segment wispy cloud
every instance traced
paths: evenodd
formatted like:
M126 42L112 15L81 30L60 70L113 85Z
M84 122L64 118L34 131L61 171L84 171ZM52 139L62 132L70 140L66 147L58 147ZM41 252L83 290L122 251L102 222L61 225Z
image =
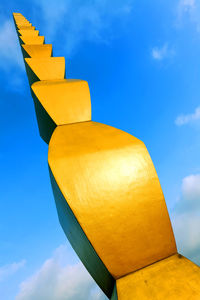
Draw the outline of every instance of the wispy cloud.
M192 9L196 7L196 0L181 0L180 2L179 0L179 4L180 8L184 11L187 11Z
M108 1L100 0L88 1L60 0L59 4L55 1L51 0L47 2L46 0L36 0L41 9L45 22L45 30L49 38L53 39L57 35L62 34L62 44L65 46L67 54L72 54L83 41L88 41L108 43L117 33L112 31L112 25L114 21L118 21L119 26L127 21L127 17L131 14L133 0L112 0Z
M0 30L0 67L4 69L6 71L10 71L10 68L12 68L16 66L19 67L24 68L23 59L22 60L22 55L20 52L19 42L17 40L17 35L15 31L14 25L13 21L7 20L1 25Z
M189 19L189 21L193 23L195 26L197 31L199 32L200 30L200 2L197 0L180 0L178 4L177 14L178 16L178 21L179 25L183 23L184 21Z
M189 16L189 18L193 19L193 16L195 12L196 8L196 0L180 0L178 3L178 21L180 22L185 16Z
M0 282L5 280L6 279L10 276L14 274L22 268L23 268L26 262L27 261L23 260L19 262L15 262L11 264L10 264L0 267Z
M184 116L184 114L180 115L176 118L175 123L177 126L181 126L186 124L193 123L199 120L200 120L200 106L195 109L194 113L189 114L185 114Z
M174 209L174 214L172 219L174 227L175 234L177 241L178 247L180 252L192 259L200 265L200 174L192 174L182 179L182 183L181 192L181 196Z
M93 300L91 299L100 300L105 300L107 299L101 291L97 288L95 283L81 263L76 264L72 265L67 263L68 254L65 246L61 246L56 249L52 257L46 260L40 268L32 276L21 283L20 290L15 300L42 300L46 299L51 300L86 300L84 299Z
M152 50L151 54L153 59L160 61L166 58L172 57L175 54L174 50L170 49L167 43L166 43L161 47L154 47Z
M200 265L200 214L190 212L188 213L187 212L180 214L176 214L173 218L173 226L177 243L179 252L184 255L188 257L198 264Z
M200 206L200 174L193 175L193 174L184 178L182 182L182 192L184 199L186 199L188 201L197 201L199 204L199 208Z

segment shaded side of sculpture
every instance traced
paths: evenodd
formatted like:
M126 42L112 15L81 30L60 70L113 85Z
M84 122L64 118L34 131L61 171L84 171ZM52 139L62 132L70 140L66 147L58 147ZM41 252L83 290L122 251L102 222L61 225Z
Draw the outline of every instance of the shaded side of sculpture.
M200 299L200 268L188 260L178 255L176 245L170 220L161 187L154 167L145 145L138 139L127 133L113 127L92 121L91 116L91 105L89 87L85 80L66 79L64 57L52 57L52 46L44 43L44 38L26 18L19 13L13 13L14 20L24 59L36 113L40 135L49 146L48 161L51 182L60 223L72 246L89 272L100 287L111 300L150 299Z

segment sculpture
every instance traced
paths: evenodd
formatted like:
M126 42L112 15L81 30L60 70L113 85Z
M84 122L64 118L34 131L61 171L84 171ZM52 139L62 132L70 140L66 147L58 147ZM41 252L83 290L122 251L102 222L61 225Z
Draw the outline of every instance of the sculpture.
M89 87L86 81L65 78L65 57L52 57L52 45L44 44L44 38L21 13L13 13L16 28L24 59L36 113L40 135L49 146L48 159L50 177L60 223L72 246L85 266L99 286L111 300L150 299L200 299L200 268L184 257L178 254L172 228L161 187L151 159L143 142L127 133L115 128L91 120L91 107Z

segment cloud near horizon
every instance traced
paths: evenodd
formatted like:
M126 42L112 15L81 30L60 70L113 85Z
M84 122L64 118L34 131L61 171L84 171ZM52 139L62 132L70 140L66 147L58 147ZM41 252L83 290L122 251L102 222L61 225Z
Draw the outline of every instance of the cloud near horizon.
M192 175L185 177L182 182L182 194L184 198L188 201L198 201L200 207L200 174L193 175L192 173Z
M66 246L62 245L56 249L53 254L49 259L45 260L41 267L31 276L25 280L21 283L19 292L17 296L16 295L16 300L42 300L46 299L51 300L86 300L105 300L108 298L101 291L97 286L95 282L81 263L70 264L67 260L68 254Z
M174 207L174 211L172 217L172 221L176 239L177 240L178 250L184 255L188 257L198 264L200 265L200 174L192 174L182 179L181 196Z
M0 282L3 281L9 277L13 275L25 266L26 262L26 260L21 260L20 262L16 262L0 267Z

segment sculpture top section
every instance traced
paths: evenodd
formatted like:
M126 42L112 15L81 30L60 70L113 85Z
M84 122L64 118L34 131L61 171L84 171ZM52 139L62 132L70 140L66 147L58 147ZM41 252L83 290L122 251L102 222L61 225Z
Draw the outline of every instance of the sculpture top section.
M83 80L66 79L65 72L65 57L52 57L52 45L44 44L44 36L39 36L39 31L34 29L35 28L25 17L18 13L13 13L15 23L23 55L28 78L31 88L32 96L34 101L39 130L41 136L45 142L49 143L50 138L56 126L79 122L87 121L91 121L91 108L90 93L88 83Z

